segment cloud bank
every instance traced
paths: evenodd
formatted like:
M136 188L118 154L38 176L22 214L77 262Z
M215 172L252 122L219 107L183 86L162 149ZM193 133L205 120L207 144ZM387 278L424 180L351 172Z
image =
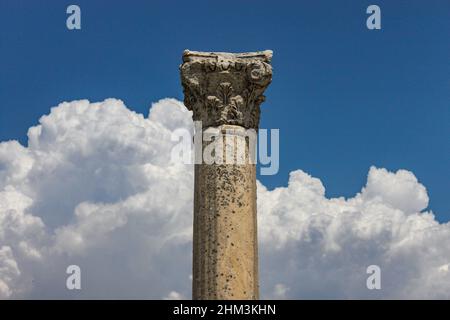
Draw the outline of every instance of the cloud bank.
M27 148L14 141L0 142L0 298L136 298L171 299L190 298L193 166L170 162L171 132L180 127L192 128L191 115L178 100L164 99L153 105L147 118L128 109L120 100L108 99L97 104L84 100L61 103L39 121L39 125L29 129ZM450 298L450 224L438 224L431 212L424 211L429 204L426 189L411 172L404 170L394 172L372 167L368 174L366 186L352 198L327 198L321 181L300 170L291 172L288 186L269 190L258 182L261 297L269 298ZM82 290L66 290L66 267L72 264L79 265L82 271ZM381 290L367 290L366 285L366 267L374 264L381 267Z

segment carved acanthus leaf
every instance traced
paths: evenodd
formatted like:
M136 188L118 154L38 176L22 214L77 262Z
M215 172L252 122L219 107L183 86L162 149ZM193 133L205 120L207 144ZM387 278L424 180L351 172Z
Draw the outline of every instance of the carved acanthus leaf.
M183 63L180 67L182 83L184 90L186 107L193 111L194 120L202 120L203 127L216 126L224 124L232 124L257 129L259 121L259 106L264 100L263 92L270 83L272 76L272 70L270 63L272 53L268 51L238 54L222 53L210 53L185 51L183 58Z

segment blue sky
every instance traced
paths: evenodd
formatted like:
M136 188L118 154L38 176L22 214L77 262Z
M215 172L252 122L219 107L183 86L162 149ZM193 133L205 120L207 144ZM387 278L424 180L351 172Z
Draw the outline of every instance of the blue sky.
M35 1L3 0L0 5L0 141L15 139L26 145L26 131L59 102L86 98L94 102L110 97L121 98L129 108L147 115L150 103L166 97L182 98L178 67L183 49L234 52L273 49L274 81L266 92L267 99L262 108L261 128L280 128L280 171L277 175L259 177L266 186L273 187L287 184L289 172L299 168L321 179L327 190L327 196L352 196L364 185L370 165L384 167L390 170L405 169L412 171L426 187L431 200L429 205L441 222L450 220L449 182L450 178L450 60L450 1L231 1ZM69 32L66 27L66 7L71 4L79 4L82 12L82 30ZM382 30L369 31L366 27L366 7L371 4L380 5L382 14Z

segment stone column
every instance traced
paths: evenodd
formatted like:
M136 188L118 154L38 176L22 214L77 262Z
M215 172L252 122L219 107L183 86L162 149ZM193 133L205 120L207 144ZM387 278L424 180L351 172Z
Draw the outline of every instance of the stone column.
M249 132L256 132L259 124L260 105L264 100L263 92L271 82L272 70L270 63L272 55L271 51L238 54L224 53L197 52L186 50L183 55L183 63L180 67L182 84L184 89L184 103L188 109L193 111L193 120L201 122L204 136L216 132L225 134L216 141L224 142L223 155L227 153L227 146L233 145L231 156L234 162L208 164L203 161L195 166L193 262L193 299L259 299L256 203L256 171L254 161L250 161L254 146ZM242 154L236 146L240 143L244 146L244 163L238 161ZM205 151L210 142L204 140L201 152ZM196 164L202 155L196 152Z

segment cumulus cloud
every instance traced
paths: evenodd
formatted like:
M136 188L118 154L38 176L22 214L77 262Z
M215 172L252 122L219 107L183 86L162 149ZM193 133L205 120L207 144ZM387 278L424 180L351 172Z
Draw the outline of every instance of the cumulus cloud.
M12 255L11 247L6 246L2 246L0 249L0 276L1 274L0 283L0 297L8 297L12 295L13 285L14 287L14 282L20 275L20 271L18 268L17 263Z
M148 118L129 110L120 100L108 99L97 104L84 100L61 103L41 118L38 125L28 130L28 147L11 140L0 144L0 298L153 298L178 299L190 296L193 166L170 162L170 152L175 143L170 139L172 130L182 127L192 131L191 113L176 99L164 99L152 105ZM450 284L450 224L438 224L431 212L423 211L428 205L427 191L410 171L402 170L393 172L373 167L369 171L366 185L352 198L327 198L321 181L300 170L291 173L288 186L269 190L258 182L258 195L261 284L262 298L450 298ZM82 290L68 291L65 286L67 265L78 264L82 271ZM379 265L382 272L382 290L369 291L366 287L366 268L373 264Z
M420 212L429 205L425 189L410 172L403 170L394 173L372 167L369 172L366 186L354 197L349 199L339 198L326 199L325 189L319 180L300 170L291 173L288 187L268 191L263 185L258 185L258 208L261 221L261 242L264 285L269 289L274 286L277 293L277 282L290 283L289 296L302 298L450 298L450 274L445 271L450 259L450 224L438 224L431 212ZM382 290L366 290L367 269L371 264L381 267Z

